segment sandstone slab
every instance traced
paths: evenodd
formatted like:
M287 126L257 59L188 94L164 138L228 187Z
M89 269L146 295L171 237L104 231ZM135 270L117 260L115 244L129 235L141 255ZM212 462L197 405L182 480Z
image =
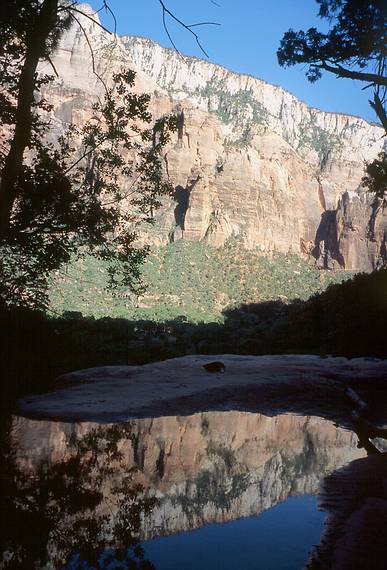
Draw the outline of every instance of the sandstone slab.
M140 366L113 366L87 369L70 373L59 378L54 389L46 394L30 396L18 401L18 413L29 417L71 421L119 422L134 418L167 416L176 414L187 415L198 411L239 409L264 413L270 415L289 411L306 415L318 415L346 423L350 417L351 407L345 394L345 387L354 381L366 384L387 377L387 360L365 358L347 359L343 357L333 357L323 358L312 355L249 356L229 355L206 356L193 355ZM226 369L224 374L206 372L202 365L215 360L224 362Z

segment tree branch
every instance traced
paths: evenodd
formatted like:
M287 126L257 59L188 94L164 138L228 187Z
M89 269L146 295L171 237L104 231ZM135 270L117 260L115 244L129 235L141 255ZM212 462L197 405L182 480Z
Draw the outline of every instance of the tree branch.
M74 5L69 6L71 7L67 7L66 11L70 12L68 13L75 12L83 16L91 21L102 29L109 34L111 34L110 30L104 27L101 23L94 19L89 15L82 11L74 7Z
M193 35L198 46L204 55L208 58L209 56L208 54L201 44L199 36L191 29L195 26L206 25L220 25L219 23L211 22L203 22L195 24L188 25L174 15L166 6L163 0L157 0L162 8L163 24L164 28L171 43L176 51L180 53L175 44L171 36L166 23L165 15L167 14L177 23L186 30Z
M371 106L380 120L385 130L386 135L387 133L387 115L380 98L377 93L376 91L374 94L374 100L369 100L369 102Z
M47 59L53 70L57 78L59 78L59 75L57 70L52 60L48 55L47 58Z
M108 89L106 84L102 78L98 73L96 70L94 54L94 52L89 39L88 35L85 30L79 19L70 12L70 16L77 22L84 36L89 48L91 56L92 65L92 69L93 73L98 79L102 84L105 90L105 93L108 93Z
M366 81L375 85L380 85L387 86L387 77L384 77L377 74L354 71L349 70L340 66L332 66L324 62L321 64L311 64L318 68L323 69L327 71L335 74L340 77L343 77L362 81Z

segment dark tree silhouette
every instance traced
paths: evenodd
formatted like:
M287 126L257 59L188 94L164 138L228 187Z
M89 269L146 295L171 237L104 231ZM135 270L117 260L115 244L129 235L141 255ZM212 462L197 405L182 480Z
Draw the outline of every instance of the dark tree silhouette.
M346 78L366 83L364 89L371 88L374 93L370 103L387 134L387 123L386 104L387 96L386 55L387 5L384 0L316 0L320 7L318 15L332 23L328 33L321 33L315 28L297 32L291 29L284 34L277 53L279 64L284 67L291 66L302 63L307 65L306 76L312 82L318 80L324 72L334 73L338 78ZM367 166L364 184L381 197L387 189L387 161L385 152L382 152L374 162Z
M370 102L384 127L387 131L387 121L385 108L387 82L386 71L386 38L387 8L384 0L316 0L320 7L319 16L329 20L333 25L327 34L319 32L316 28L311 28L305 32L290 30L284 35L277 53L279 64L285 67L301 63L309 65L305 74L312 83L320 78L323 71L330 72L341 78L347 78L366 82L368 87L374 87L374 99Z
M0 270L2 274L0 294L7 304L20 304L37 307L45 306L47 282L50 272L69 261L71 256L86 250L109 263L111 284L121 283L134 288L139 276L139 266L148 249L135 247L136 229L140 222L151 222L154 210L160 205L160 196L172 192L172 187L163 176L162 151L174 126L173 117L162 118L151 125L152 118L148 110L149 96L132 94L135 73L126 70L115 75L111 85L106 85L100 77L105 92L104 99L95 104L92 118L80 128L73 124L64 136L53 143L48 143L50 107L42 95L41 87L54 78L39 73L38 62L48 60L56 73L50 57L64 31L73 23L83 28L80 18L94 19L82 10L78 3L65 0L3 0L0 11L0 144ZM77 150L81 139L81 152Z
M81 251L88 251L110 263L111 285L121 283L133 290L138 285L139 267L148 249L134 247L139 222L152 222L154 210L161 204L159 197L173 190L163 175L161 156L170 132L176 127L173 117L163 118L150 127L142 128L138 124L151 123L151 116L147 109L149 97L133 95L130 90L134 83L134 73L125 71L113 77L113 85L108 86L95 70L92 44L82 23L82 18L87 18L108 32L93 15L85 11L78 0L2 0L0 7L0 268L1 275L0 296L7 305L18 304L37 307L45 307L47 283L50 273ZM54 76L58 73L50 58L64 31L73 24L78 26L84 34L91 53L92 69L105 89L105 99L96 105L92 119L80 129L72 125L67 134L54 144L47 143L50 126L47 114L51 109L42 95L42 87L54 78L39 72L39 63L44 60L50 62ZM203 21L188 26L169 10L165 2L158 0L162 11L162 23L173 44L168 28L168 18L173 20L193 36L201 50L205 53L195 27L213 23ZM101 0L101 6L116 20L107 0ZM74 151L81 138L82 143L81 156Z

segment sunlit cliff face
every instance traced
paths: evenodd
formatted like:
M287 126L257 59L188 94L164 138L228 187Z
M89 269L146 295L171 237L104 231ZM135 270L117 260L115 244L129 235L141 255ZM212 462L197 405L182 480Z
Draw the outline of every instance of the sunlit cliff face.
M175 239L204 240L215 246L221 245L232 235L239 235L246 247L258 247L263 252L279 251L313 255L322 267L372 270L385 257L387 226L386 208L360 188L365 163L373 160L384 144L382 129L356 117L324 112L311 108L283 89L252 77L233 73L219 66L193 58L186 58L143 38L126 37L115 39L86 18L83 26L92 42L96 70L106 81L124 66L132 68L137 72L137 91L151 93L151 108L155 117L171 112L178 115L178 128L164 158L165 170L176 188L175 201L165 203L157 218L157 241L162 244ZM90 50L82 31L74 26L67 32L53 60L60 76L44 94L53 107L52 124L60 133L69 122L83 123L90 115L92 102L103 87L92 70Z

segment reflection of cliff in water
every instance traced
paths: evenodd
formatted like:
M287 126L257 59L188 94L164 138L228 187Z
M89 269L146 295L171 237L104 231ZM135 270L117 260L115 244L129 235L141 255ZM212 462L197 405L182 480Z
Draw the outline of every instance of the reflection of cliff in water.
M139 541L142 518L150 512L156 502L156 498L144 496L142 487L134 482L132 469L119 449L119 443L124 435L130 439L131 435L126 426L100 426L98 430L91 430L84 436L71 435L66 441L67 452L55 462L51 457L35 455L30 466L18 457L17 441L7 443L4 463L2 467L1 498L2 532L0 536L0 568L8 569L33 568L61 569L102 568L123 567L141 570L152 570L153 566L145 557ZM0 434L7 440L8 429ZM110 488L106 494L106 483Z
M357 438L351 432L335 427L331 422L315 417L302 417L287 415L268 417L258 414L238 412L207 412L185 417L170 417L136 420L115 430L116 445L122 456L122 461L101 480L100 490L103 496L98 512L111 512L112 489L129 470L135 469L132 475L132 482L143 485L145 497L157 497L157 504L143 522L140 534L143 538L192 529L205 523L229 521L241 517L258 514L290 496L317 492L319 482L324 476L348 462L365 454L356 447ZM107 427L89 423L74 424L27 420L23 418L14 418L12 433L16 446L17 465L24 472L34 472L42 462L51 465L70 458L71 453L68 443L75 438L84 438L94 430L103 430Z

